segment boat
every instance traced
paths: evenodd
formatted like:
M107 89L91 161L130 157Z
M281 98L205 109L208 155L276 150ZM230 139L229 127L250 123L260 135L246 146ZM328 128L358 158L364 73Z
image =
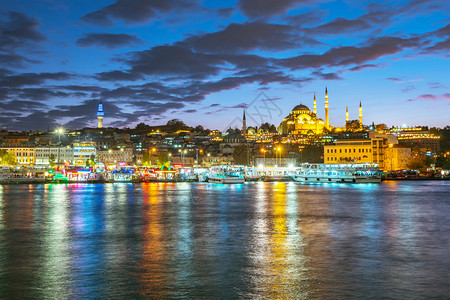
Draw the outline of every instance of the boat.
M377 183L381 182L381 174L378 167L378 164L370 163L345 163L341 164L304 164L299 168L295 172L292 176L295 181L307 183L324 183L328 182L341 183Z
M211 171L208 177L208 182L213 183L231 184L236 183L243 183L245 182L245 178L241 172L219 169L211 169Z

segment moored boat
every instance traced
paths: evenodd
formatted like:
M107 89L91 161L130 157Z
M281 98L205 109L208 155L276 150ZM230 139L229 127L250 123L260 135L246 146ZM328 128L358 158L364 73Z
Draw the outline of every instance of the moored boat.
M377 164L369 163L346 163L342 164L303 164L292 176L295 181L307 183L333 182L338 183L377 183L381 182L381 174Z

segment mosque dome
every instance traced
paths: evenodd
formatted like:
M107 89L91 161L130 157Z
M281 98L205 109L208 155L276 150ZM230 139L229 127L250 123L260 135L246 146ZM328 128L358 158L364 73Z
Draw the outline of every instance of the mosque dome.
M306 106L302 104L300 104L296 106L291 110L294 111L302 111L311 112L310 109Z

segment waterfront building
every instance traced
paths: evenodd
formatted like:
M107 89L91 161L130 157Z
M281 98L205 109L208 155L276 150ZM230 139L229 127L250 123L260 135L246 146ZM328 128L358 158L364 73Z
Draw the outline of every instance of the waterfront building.
M74 156L74 152L72 147L68 146L63 147L51 146L45 147L35 147L35 165L50 165L50 158L53 154L55 164L73 164Z
M391 133L396 136L397 136L399 144L411 147L416 147L425 149L430 155L433 155L439 153L440 143L440 137L430 133L427 127L414 127L410 128L392 128Z
M17 134L13 134L9 133L11 134L4 135L1 142L1 146L4 147L9 147L24 146L24 144L26 144L30 141L30 137L27 135Z
M86 165L86 161L88 161L93 154L95 158L96 152L96 143L91 141L85 141L87 142L73 143L74 163L75 165L84 166Z
M35 147L27 147L21 146L23 147L1 147L0 149L6 150L8 152L13 152L17 159L17 163L21 165L34 165L35 161Z
M411 147L399 144L392 144L391 142L385 150L385 154L384 161L385 161L383 169L385 171L408 169L408 164L411 158Z
M388 140L386 138L378 137L368 139L335 141L333 145L324 145L324 163L342 163L346 162L365 163L378 163L381 169L384 167L384 155Z
M105 165L128 164L132 164L133 160L133 150L130 148L122 148L118 149L98 150L96 154L96 162L101 162L105 164Z

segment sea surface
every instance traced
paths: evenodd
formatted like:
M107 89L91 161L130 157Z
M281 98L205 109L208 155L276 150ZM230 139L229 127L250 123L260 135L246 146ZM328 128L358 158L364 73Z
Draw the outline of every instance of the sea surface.
M305 185L293 182L266 183L262 182L228 185L203 183L83 184L0 185L0 299L122 299L126 298L243 299L450 299L450 181L390 181L379 184L327 184Z

